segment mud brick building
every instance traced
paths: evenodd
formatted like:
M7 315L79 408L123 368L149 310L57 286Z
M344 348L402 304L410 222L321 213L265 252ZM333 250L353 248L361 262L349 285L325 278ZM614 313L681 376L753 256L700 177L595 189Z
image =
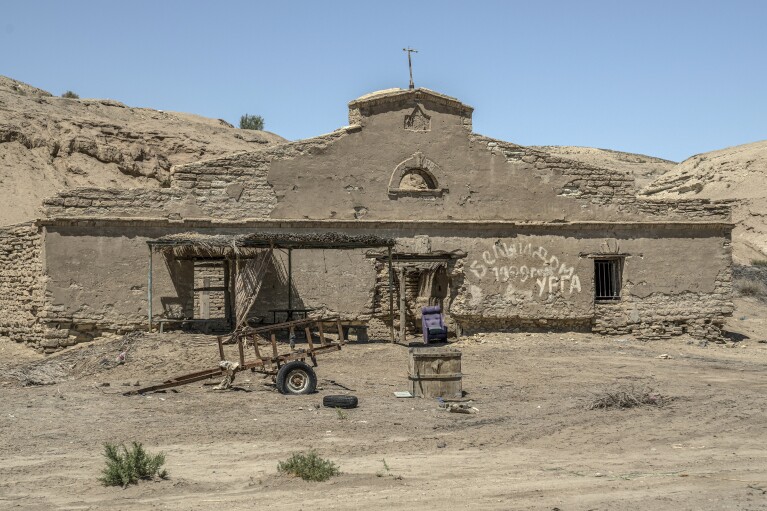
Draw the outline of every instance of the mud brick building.
M0 230L0 334L51 350L90 338L100 332L148 328L148 265L153 264L152 307L155 319L193 318L217 322L222 330L232 325L231 290L249 255L195 246L150 253L147 242L186 232L200 236L263 233L331 233L383 236L397 240L393 252L394 310L389 307L387 251L379 249L301 250L273 251L250 320L271 322L275 309L310 308L368 324L370 337L385 337L392 322L399 329L401 292L405 292L406 328L417 330L421 305L441 303L454 332L505 329L574 329L655 339L674 335L715 336L731 310L730 204L701 200L663 201L638 198L632 174L555 157L547 153L473 133L472 108L451 97L424 89L388 89L349 102L349 125L323 136L174 167L169 188L155 190L79 189L45 200L43 216L36 222ZM289 299L286 292L288 263L293 273Z

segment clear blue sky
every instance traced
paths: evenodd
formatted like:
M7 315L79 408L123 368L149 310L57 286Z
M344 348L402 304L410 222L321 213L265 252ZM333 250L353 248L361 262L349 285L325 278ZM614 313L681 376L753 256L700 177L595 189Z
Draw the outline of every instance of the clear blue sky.
M617 149L679 160L696 153L767 138L767 1L472 1L193 1L189 0L67 1L7 0L0 5L0 73L58 94L70 89L85 97L107 97L135 106L196 113L237 123L242 113L262 114L267 129L292 140L326 133L347 123L347 102L367 92L388 87L408 87L407 62L402 48L409 45L420 51L414 58L414 83L456 97L475 108L474 129L479 133L526 145L579 145Z

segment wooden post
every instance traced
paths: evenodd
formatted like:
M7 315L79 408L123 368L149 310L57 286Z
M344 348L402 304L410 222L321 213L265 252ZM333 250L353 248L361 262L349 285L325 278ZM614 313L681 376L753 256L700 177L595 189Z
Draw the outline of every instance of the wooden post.
M260 351L258 347L258 340L259 336L257 334L253 334L253 339L254 351L256 356L259 360L263 360L262 355L261 357Z
M276 337L274 331L270 332L270 338L272 347L273 357L274 362L276 363L278 368L280 367L280 364L278 356L278 351Z
M306 337L310 352L313 354L314 347L312 339L312 334L309 326L304 327Z
M321 345L326 345L326 339L324 335L324 331L322 322L321 320L317 322L320 341Z
M153 246L149 245L149 256L148 263L149 261L148 276L148 332L152 333L151 332L153 327L153 252L152 247Z
M395 342L394 321L394 302L393 291L394 293L393 284L393 267L392 248L388 246L388 285L389 301L390 323L390 339L393 344Z
M288 308L289 310L288 315L288 319L293 319L292 316L292 249L289 248L288 251Z
M240 367L243 368L245 364L244 353L244 337L238 337L237 344L238 344L239 356Z
M400 277L400 300L399 304L400 312L400 342L404 344L406 340L406 269L402 266Z
M345 344L345 340L343 331L343 327L340 318L336 320L336 322L338 331L339 341L341 344Z

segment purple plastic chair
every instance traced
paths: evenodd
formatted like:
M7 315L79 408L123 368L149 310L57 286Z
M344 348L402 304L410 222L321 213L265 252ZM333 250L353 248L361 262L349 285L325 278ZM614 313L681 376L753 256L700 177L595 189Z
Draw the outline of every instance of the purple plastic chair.
M422 307L422 326L424 343L439 341L447 341L447 336L448 330L441 312L441 308L438 304L437 306Z

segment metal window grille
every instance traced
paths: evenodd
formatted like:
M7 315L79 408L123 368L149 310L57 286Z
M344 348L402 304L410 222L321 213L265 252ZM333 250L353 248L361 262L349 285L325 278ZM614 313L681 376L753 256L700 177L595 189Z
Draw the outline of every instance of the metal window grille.
M621 284L622 278L622 259L595 259L595 300L616 300L620 299Z

